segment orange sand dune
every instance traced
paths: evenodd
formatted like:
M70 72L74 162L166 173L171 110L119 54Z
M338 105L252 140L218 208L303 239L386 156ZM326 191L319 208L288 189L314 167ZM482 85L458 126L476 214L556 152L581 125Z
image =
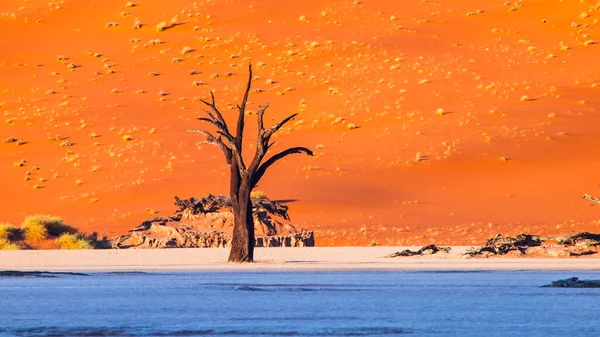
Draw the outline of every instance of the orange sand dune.
M278 147L305 145L315 150L317 157L290 157L268 173L259 188L275 199L289 199L294 223L315 230L319 245L474 244L496 233L532 232L546 234L600 230L600 209L581 199L583 193L600 194L600 48L599 1L524 0L520 1L351 1L341 0L239 1L141 1L131 8L123 0L84 1L8 0L0 2L0 111L4 119L0 127L0 141L13 137L26 143L0 143L0 220L19 223L26 214L53 213L84 230L114 236L153 216L169 214L173 209L172 198L227 192L227 170L218 148L195 144L203 139L185 130L203 125L194 119L202 115L202 99L214 90L219 105L232 123L247 77L247 63L253 62L255 76L250 111L270 100L269 123L299 111L300 115L277 139ZM252 152L255 120L249 115L246 149ZM157 24L164 21L168 29L157 31Z

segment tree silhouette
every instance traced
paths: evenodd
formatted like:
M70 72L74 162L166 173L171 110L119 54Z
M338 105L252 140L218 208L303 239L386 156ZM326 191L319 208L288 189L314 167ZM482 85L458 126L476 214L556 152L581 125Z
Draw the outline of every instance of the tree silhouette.
M242 103L237 106L238 114L235 137L231 132L222 114L216 106L214 95L211 91L211 102L201 100L209 108L204 110L207 117L199 117L198 120L206 122L216 127L216 134L202 129L193 129L188 131L202 133L207 139L201 143L216 145L222 150L230 170L230 195L234 220L234 225L231 252L227 261L232 262L252 262L255 242L252 210L251 193L265 173L273 164L289 155L305 153L312 157L313 153L310 149L303 147L294 147L286 149L273 155L263 162L267 153L273 145L270 138L287 123L294 119L297 114L292 114L273 126L265 129L264 122L264 114L270 104L268 102L258 108L258 131L256 151L252 160L247 167L242 156L246 106L252 82L252 67L250 63L248 81Z

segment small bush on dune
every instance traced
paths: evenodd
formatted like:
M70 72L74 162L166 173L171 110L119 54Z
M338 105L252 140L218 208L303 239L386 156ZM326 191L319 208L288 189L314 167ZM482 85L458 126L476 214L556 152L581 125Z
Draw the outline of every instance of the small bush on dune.
M84 235L78 234L73 234L65 233L60 236L57 241L58 243L59 249L70 249L74 250L87 249L94 249L94 246L90 239Z
M23 222L21 229L24 233L25 239L33 241L41 241L45 240L49 237L47 228L43 224L35 222Z
M21 235L20 230L21 229L17 228L11 224L5 223L0 223L0 241L14 241L19 240Z
M16 244L6 240L0 240L0 250L19 250L21 249L19 245Z
M22 228L25 232L25 238L38 241L47 239L50 237L58 237L65 233L72 234L77 233L77 229L65 224L61 218L47 215L35 215L26 217L22 225Z

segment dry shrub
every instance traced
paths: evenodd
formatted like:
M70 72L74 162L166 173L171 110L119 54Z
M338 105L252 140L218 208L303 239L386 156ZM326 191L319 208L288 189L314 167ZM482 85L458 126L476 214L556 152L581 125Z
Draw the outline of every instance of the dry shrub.
M32 221L26 221L22 225L21 229L24 233L25 239L38 242L48 239L49 235L48 236L48 231L44 224Z
M22 228L25 232L25 237L28 239L36 240L38 241L53 237L58 237L65 233L72 234L77 233L77 229L71 226L65 224L61 218L47 215L35 215L26 217L22 225Z
M19 250L21 249L19 245L6 240L0 240L0 250Z
M73 234L65 233L60 236L57 240L58 245L59 249L81 250L82 249L94 249L94 246L90 240L85 235L77 234Z
M252 199L265 199L267 198L267 194L263 191L257 190L253 191L252 191L250 195Z
M0 241L16 241L20 239L20 229L8 223L0 223Z

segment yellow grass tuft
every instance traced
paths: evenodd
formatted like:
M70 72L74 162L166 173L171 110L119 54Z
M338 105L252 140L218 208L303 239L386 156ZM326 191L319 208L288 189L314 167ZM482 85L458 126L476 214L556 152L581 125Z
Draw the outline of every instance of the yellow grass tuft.
M37 223L31 222L23 223L22 227L21 227L25 237L27 240L36 241L42 241L47 239L49 235L46 228L43 224Z
M57 240L57 242L59 249L81 250L82 249L94 249L93 245L88 238L80 234L71 234L65 233L60 236Z
M184 54L190 53L194 51L191 47L187 46L183 47L180 53L183 55L186 55Z
M250 193L251 198L258 199L265 199L267 198L267 194L263 191L257 190L253 191Z
M156 28L157 32L161 32L168 28L167 23L163 21L159 23L156 26Z
M0 240L0 250L20 250L21 248L19 245L8 241L2 240Z

